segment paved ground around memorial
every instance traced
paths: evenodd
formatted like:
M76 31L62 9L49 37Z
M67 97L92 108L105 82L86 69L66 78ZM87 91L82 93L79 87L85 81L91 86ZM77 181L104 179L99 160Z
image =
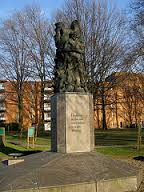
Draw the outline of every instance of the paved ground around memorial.
M136 192L144 192L144 155L142 160L135 160L132 158L125 157L127 158L121 157L116 157L116 159L126 162L133 166L137 167L137 168L142 170L142 181L139 188Z
M109 179L133 177L138 173L138 169L133 167L126 163L121 161L117 161L98 153L64 154L55 153L47 152L42 152L42 153L30 155L25 158L25 162L18 165L14 165L7 167L3 165L0 169L0 191L4 191L17 189L41 188L41 187L65 185L76 183L82 183L92 181L106 180Z

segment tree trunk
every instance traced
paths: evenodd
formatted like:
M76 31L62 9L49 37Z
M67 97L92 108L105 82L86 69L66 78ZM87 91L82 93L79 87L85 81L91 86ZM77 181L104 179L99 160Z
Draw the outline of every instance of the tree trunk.
M18 119L20 131L20 135L22 138L23 130L23 93L20 93L18 96L18 111L19 115Z
M99 108L97 104L97 100L95 95L94 93L93 98L94 111L94 115L95 117L96 115L95 124L97 120L97 124L98 128L100 128L100 124L99 113ZM96 113L96 114L95 115L95 113Z
M105 103L105 96L102 92L102 128L103 130L107 130L106 116Z
M35 81L34 89L35 87L35 98L34 103L36 104L34 104L35 118L35 122L34 122L36 126L35 129L36 129L35 132L36 130L35 137L37 137L38 136L39 126L38 127L39 123L39 119L38 108L38 96L39 92L37 83Z
M138 123L137 112L137 103L135 98L134 105L134 111L135 117L135 121L136 129L138 127Z
M136 127L138 128L137 141L137 150L140 150L141 149L142 139L142 129L140 124Z
M40 128L39 131L42 132L44 131L44 83L45 82L41 81L41 93L40 106L40 117L39 124Z
M40 53L41 57L41 68L42 66L41 74L41 78L40 76L41 82L41 93L40 108L40 115L41 113L40 118L40 127L41 125L40 129L42 133L44 130L44 96L45 82L45 68L44 53L42 49Z
M128 113L129 121L129 129L131 127L132 123L132 111L130 109Z
M3 147L4 147L4 145L3 140L1 135L0 138L0 148Z
M98 128L100 128L100 124L99 113L99 108L96 109L97 114L97 118Z
M117 100L117 92L116 95L116 99L115 97L116 101L116 122L117 128L119 128L118 117L118 113Z
M137 103L136 98L134 102L134 106L135 120L135 125L137 129L137 150L140 150L141 149L142 141L142 128L139 122L138 123L137 112Z

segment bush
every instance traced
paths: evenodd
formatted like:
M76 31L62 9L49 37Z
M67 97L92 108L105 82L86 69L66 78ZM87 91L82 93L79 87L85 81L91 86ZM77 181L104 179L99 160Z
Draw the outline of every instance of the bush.
M0 122L0 127L5 127L6 129L6 124L4 122Z
M13 122L11 123L7 123L6 126L5 126L7 131L20 131L19 127L19 123Z

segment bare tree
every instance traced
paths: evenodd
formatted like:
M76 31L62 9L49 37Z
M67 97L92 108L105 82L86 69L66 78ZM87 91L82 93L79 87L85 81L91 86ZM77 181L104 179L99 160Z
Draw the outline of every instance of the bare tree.
M144 72L144 64L143 66L144 58L144 31L143 33L144 25L144 1L142 0L132 0L130 6L130 12L131 12L130 16L130 20L131 38L131 48L128 55L126 59L126 62L131 66L131 70L135 72L140 72L138 73Z
M26 24L27 22L26 30L28 41L27 45L28 45L30 52L31 58L33 65L33 78L36 79L40 80L41 84L40 97L41 97L40 102L40 118L39 123L40 121L39 127L42 128L44 127L44 92L46 81L47 80L52 78L52 71L54 60L54 52L53 39L51 27L46 17L44 17L40 8L36 6L31 6L24 8L23 13L26 18Z
M19 122L22 127L23 115L22 113L23 109L23 101L24 87L24 83L28 78L32 80L37 80L41 82L40 89L40 97L41 97L39 105L40 105L39 127L42 128L44 127L44 91L46 80L51 78L52 74L53 63L54 53L53 38L51 29L52 29L47 19L43 14L41 9L37 6L29 6L15 13L12 17L4 22L1 28L0 41L1 39L1 63L6 79L10 81L13 85L17 94L18 105L19 111Z
M133 9L132 25L131 27L135 34L136 42L135 42L137 46L136 54L140 56L143 56L144 54L144 36L143 32L144 24L144 1L142 0L133 0L131 5L132 11Z
M84 62L85 66L88 76L87 81L89 89L93 94L94 98L94 104L98 104L101 105L102 119L102 128L107 130L106 117L106 105L107 107L106 99L108 90L112 87L114 82L106 82L106 78L113 72L122 68L121 63L123 56L126 51L126 46L125 39L126 37L124 28L125 26L124 17L117 11L115 7L110 6L107 1L102 1L96 0L98 1L90 0L92 1L80 0L66 0L64 9L57 12L56 17L56 21L65 21L66 24L75 19L77 19L80 21L81 25L83 39L85 46ZM97 98L99 102L95 102Z
M6 80L10 81L16 93L16 97L18 108L18 122L20 126L21 133L22 135L23 125L23 104L24 86L24 82L28 79L30 72L30 67L31 69L30 62L30 56L29 58L30 53L25 42L26 36L24 28L24 18L18 13L16 13L2 23L0 30L0 59L1 71L3 75L3 76Z

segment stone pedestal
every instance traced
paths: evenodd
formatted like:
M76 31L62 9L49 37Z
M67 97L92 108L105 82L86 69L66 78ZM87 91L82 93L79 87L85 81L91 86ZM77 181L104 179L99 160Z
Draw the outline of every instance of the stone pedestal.
M94 147L94 138L93 117L93 102L92 95L88 93L61 93L63 94L59 94L52 96L51 101L51 109L52 109L51 113L52 141L52 151L60 152L64 153L83 152L88 152L93 151Z

